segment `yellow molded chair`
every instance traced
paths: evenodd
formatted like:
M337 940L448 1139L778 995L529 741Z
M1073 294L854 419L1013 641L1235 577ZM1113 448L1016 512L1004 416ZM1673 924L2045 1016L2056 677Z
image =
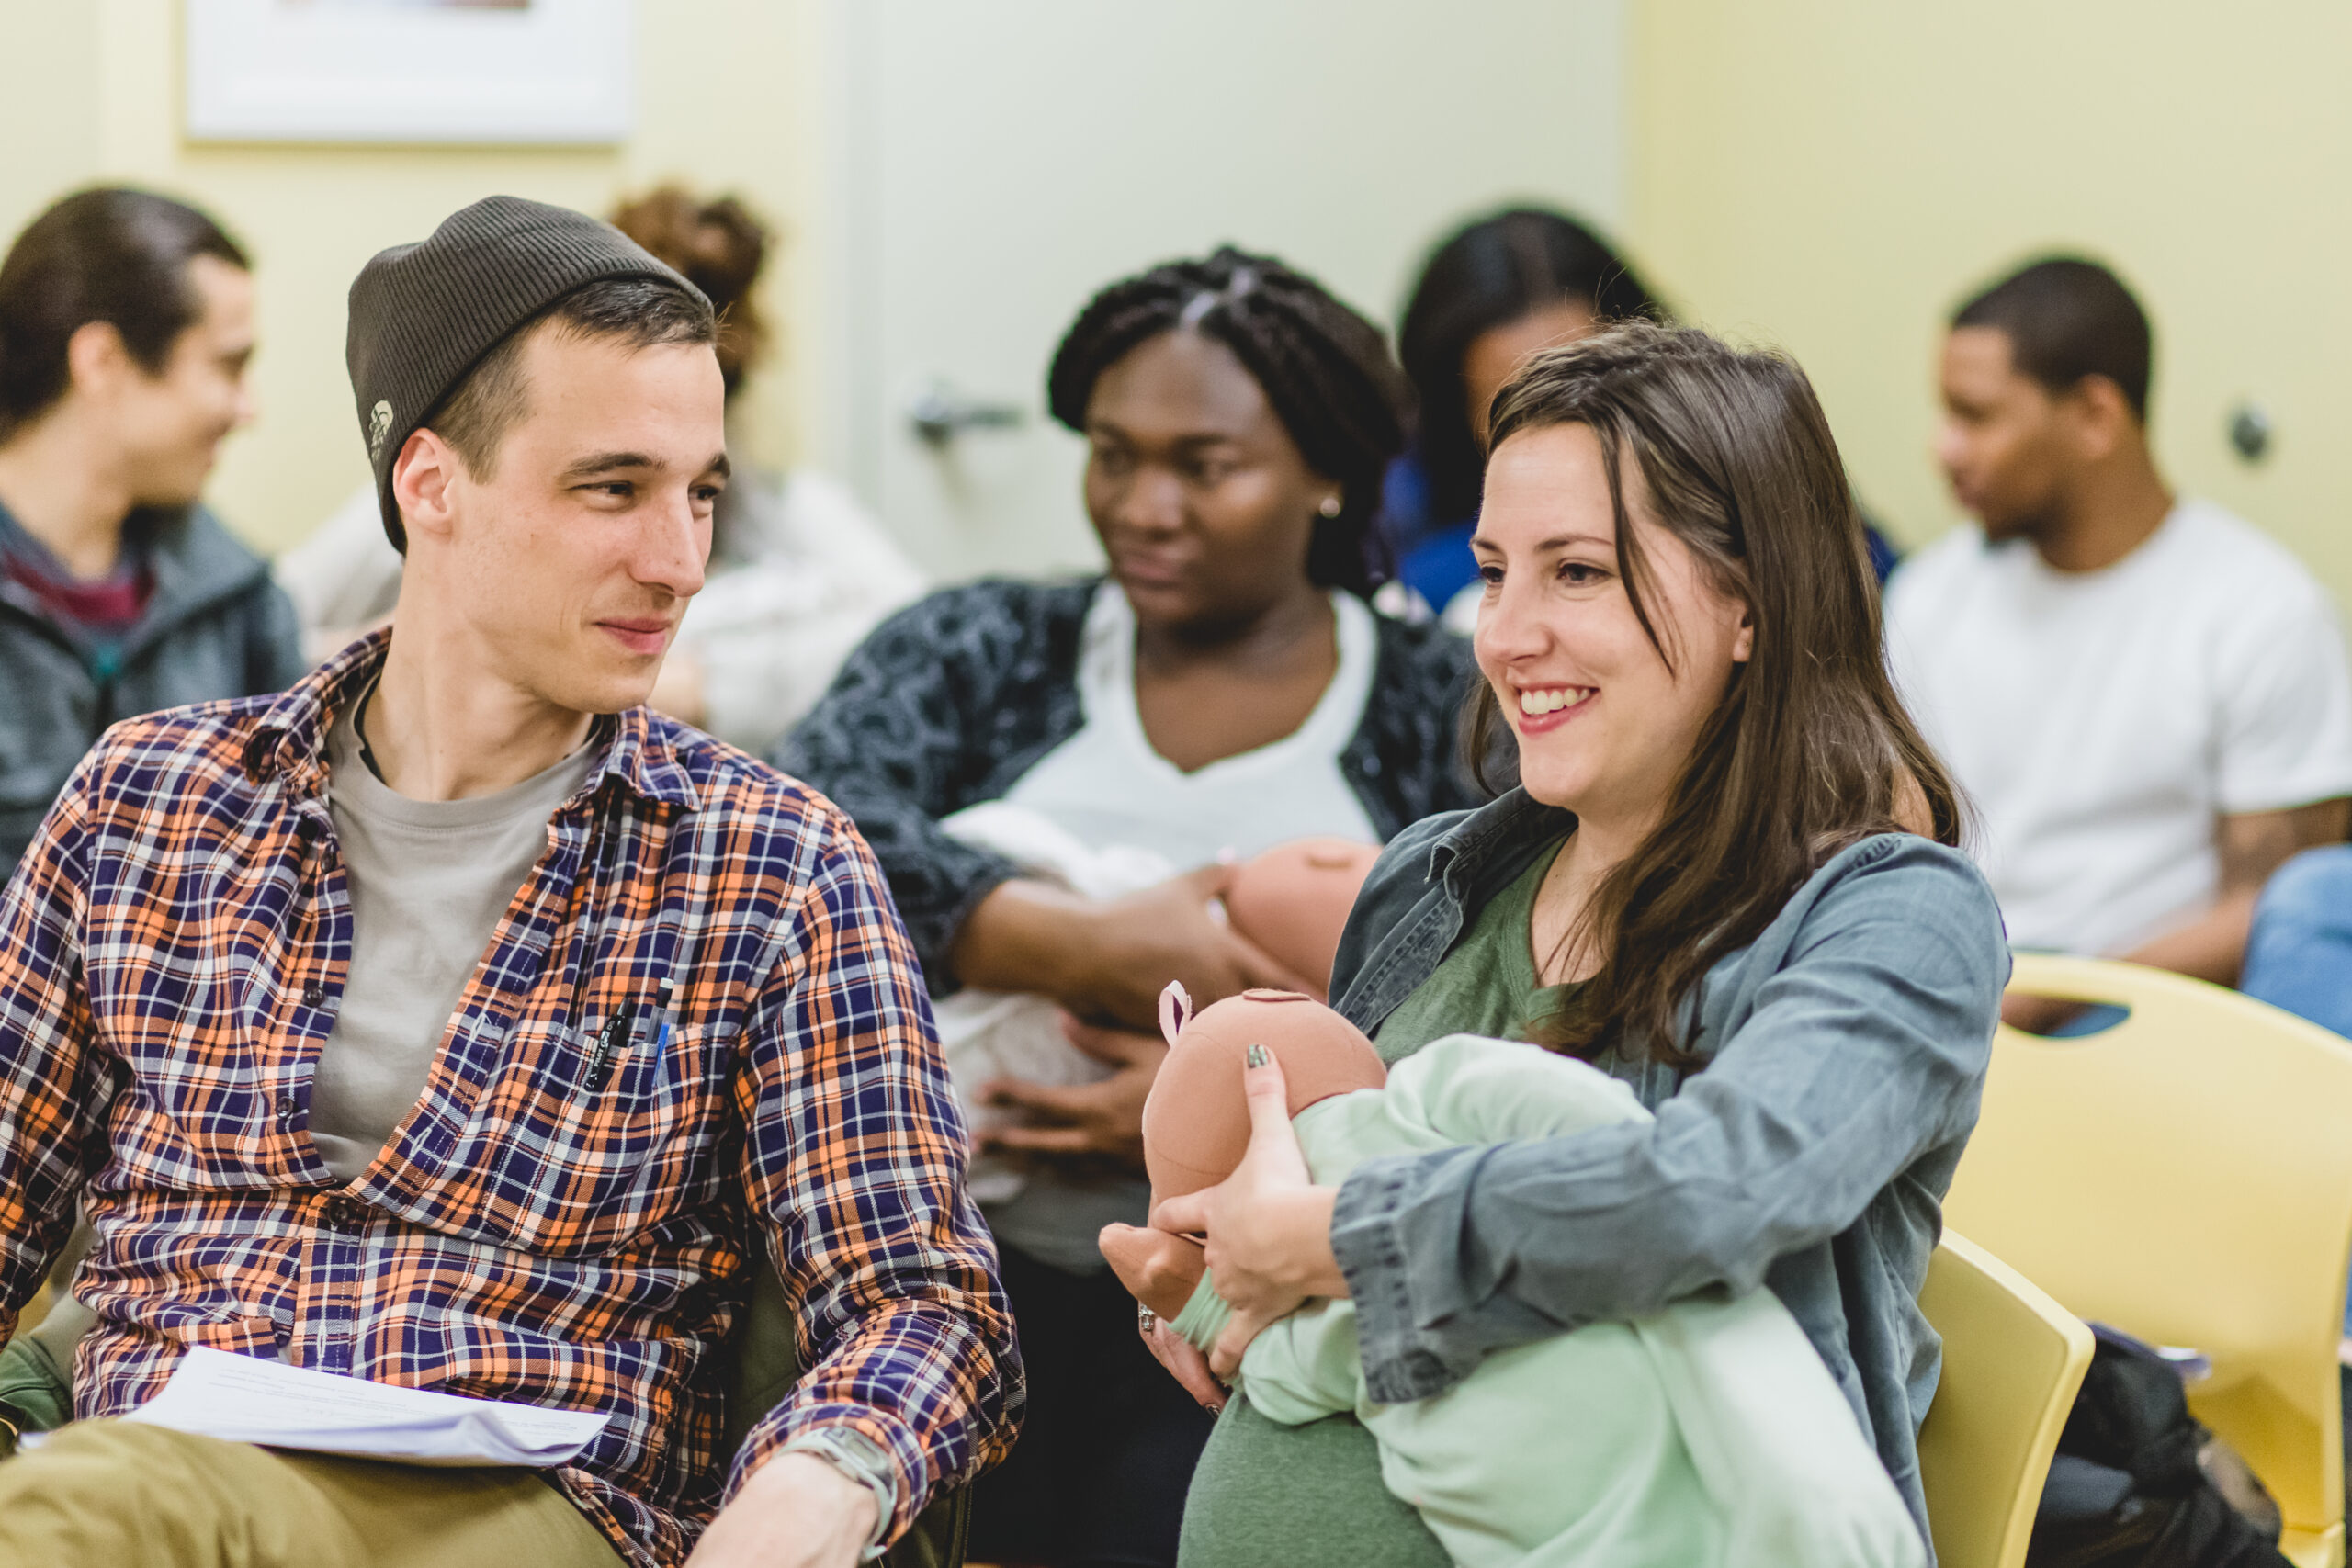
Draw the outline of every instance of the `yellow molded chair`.
M1918 1454L1939 1568L2019 1568L2025 1560L2038 1504L2061 1430L2092 1358L2094 1341L2087 1327L2016 1270L1949 1229L1932 1258L1920 1301L1922 1311L1944 1340L1942 1375L1918 1438Z
M2191 1410L2249 1461L2281 1506L2287 1528L2279 1550L2303 1568L2340 1568L2345 1562L2342 1434L2338 1362L2352 1231L2352 1043L2289 1014L2217 987L2137 964L2019 954L2012 990L2130 1008L2130 1017L2104 1032L2077 1039L2044 1039L2003 1027L1996 1039L1981 1118L1944 1206L1947 1220L2085 1319L2107 1322L2154 1344L2196 1348L2212 1359L2212 1375L2189 1388Z

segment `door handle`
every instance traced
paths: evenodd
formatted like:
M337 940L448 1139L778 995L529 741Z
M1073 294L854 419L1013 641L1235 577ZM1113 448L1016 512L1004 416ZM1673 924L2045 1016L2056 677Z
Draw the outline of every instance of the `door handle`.
M988 401L962 395L944 380L935 380L908 407L907 419L913 434L933 449L944 449L959 433L968 430L1001 430L1017 427L1025 421L1026 411L1018 404Z

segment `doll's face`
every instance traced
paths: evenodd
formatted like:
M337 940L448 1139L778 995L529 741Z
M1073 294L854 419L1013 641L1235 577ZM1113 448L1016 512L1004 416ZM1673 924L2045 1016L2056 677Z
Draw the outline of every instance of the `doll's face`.
M1250 1118L1243 1077L1246 1051L1254 1043L1266 1046L1283 1066L1292 1116L1327 1097L1385 1083L1385 1069L1370 1041L1340 1014L1308 997L1291 992L1254 990L1223 1000L1193 1016L1182 987L1172 984L1162 995L1162 1027L1171 1044L1143 1111L1145 1155L1155 1203L1218 1183L1240 1163L1250 1137Z

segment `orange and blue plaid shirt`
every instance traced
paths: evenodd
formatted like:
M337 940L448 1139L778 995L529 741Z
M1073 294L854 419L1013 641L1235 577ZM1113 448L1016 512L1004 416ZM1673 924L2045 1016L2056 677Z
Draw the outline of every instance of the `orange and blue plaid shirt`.
M735 750L639 708L599 722L590 779L550 819L547 850L509 906L451 1021L418 1104L356 1181L339 1182L306 1133L313 1074L353 962L351 895L329 817L323 745L333 714L373 679L387 645L379 633L278 694L167 711L115 726L78 768L0 898L0 1338L40 1284L85 1199L96 1235L74 1292L99 1317L76 1362L77 1415L122 1414L159 1393L185 1347L204 1345L405 1386L611 1414L606 1429L556 1482L631 1562L674 1564L749 1468L804 1434L855 1432L895 1470L898 1533L933 1492L1002 1457L1023 1404L1019 1359L989 1239L962 1185L965 1144L915 957L864 841L831 802ZM722 1348L764 1250L796 1313L801 1381L752 1430L727 1475L719 1450ZM669 978L674 1026L619 1031L602 1067L591 1061L608 1018L650 1018Z

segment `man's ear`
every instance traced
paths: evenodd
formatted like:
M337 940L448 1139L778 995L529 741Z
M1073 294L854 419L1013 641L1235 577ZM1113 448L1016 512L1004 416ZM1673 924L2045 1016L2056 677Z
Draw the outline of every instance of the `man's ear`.
M70 335L65 353L70 387L86 397L104 397L120 385L135 367L119 329L110 321L95 321L84 323Z
M2142 423L2119 385L2108 376L2095 374L2085 376L2060 399L2062 412L2077 452L2082 458L2093 462L2106 459L2129 441L2141 437Z
M442 437L429 428L419 428L407 437L395 459L390 488L407 536L412 541L420 534L446 539L454 525L452 488L464 470L461 457Z

